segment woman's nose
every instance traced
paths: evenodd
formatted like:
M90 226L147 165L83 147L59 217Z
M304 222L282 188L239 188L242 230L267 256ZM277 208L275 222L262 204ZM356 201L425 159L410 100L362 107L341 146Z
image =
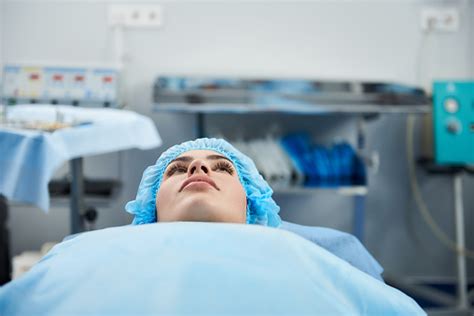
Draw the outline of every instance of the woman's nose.
M210 169L208 165L207 165L205 161L199 159L195 159L189 166L188 171L188 176L190 176L199 173L203 173L208 174Z

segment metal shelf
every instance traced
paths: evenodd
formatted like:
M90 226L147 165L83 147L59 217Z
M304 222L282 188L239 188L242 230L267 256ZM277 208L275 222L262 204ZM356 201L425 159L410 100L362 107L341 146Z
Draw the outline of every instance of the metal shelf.
M262 113L278 113L306 115L345 114L422 114L431 113L431 105L427 104L419 105L389 105L359 104L354 105L346 104L325 104L303 105L279 106L256 106L252 104L225 104L221 105L213 103L202 103L198 104L180 103L154 103L153 108L154 112L201 113L210 114L214 113L219 114L239 114Z
M230 77L226 78L194 76L162 76L156 78L153 88L153 99L155 111L171 111L203 114L208 113L266 113L270 112L292 114L330 114L334 113L361 114L394 114L429 113L431 109L431 98L420 88L403 84L386 82L346 81L333 81L312 79L240 78Z
M334 193L345 196L363 196L367 195L368 191L367 186L343 186L341 187L297 187L277 188L279 187L273 189L275 194L311 194L319 192L325 192Z

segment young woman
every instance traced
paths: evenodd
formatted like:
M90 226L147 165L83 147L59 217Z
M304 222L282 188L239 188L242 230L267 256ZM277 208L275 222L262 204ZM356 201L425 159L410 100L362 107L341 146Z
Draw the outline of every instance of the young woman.
M127 203L126 210L135 216L132 224L142 224L155 222L188 221L223 222L257 224L266 226L279 227L282 222L278 214L279 207L272 198L273 191L260 174L252 160L240 152L225 140L210 138L203 138L192 141L188 141L170 148L159 157L156 163L145 170L138 191L136 199Z

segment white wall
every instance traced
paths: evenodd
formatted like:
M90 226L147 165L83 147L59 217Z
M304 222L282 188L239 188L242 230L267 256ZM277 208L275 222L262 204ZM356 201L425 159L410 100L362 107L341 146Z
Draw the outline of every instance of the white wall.
M4 25L3 27L4 19L4 0L0 0L0 86L2 81L1 77L3 70L3 33Z
M164 140L163 148L193 137L194 116L188 115L157 114L151 112L151 89L154 78L160 74L235 75L245 77L282 77L381 80L428 86L433 78L465 78L474 75L473 55L474 49L473 30L474 5L467 1L389 1L364 0L356 1L229 1L153 1L163 5L165 24L160 30L126 30L125 35L125 49L129 58L124 72L126 97L129 108L148 115L154 119ZM369 140L371 147L380 151L382 159L381 171L370 178L372 186L367 203L367 246L388 270L410 275L423 274L454 275L454 260L449 252L437 243L421 220L412 201L406 176L406 163L404 159L404 117L384 117L369 126ZM6 0L3 19L3 57L7 61L68 62L106 62L112 59L112 35L106 24L107 5L114 2ZM125 152L121 160L114 155L90 159L85 171L89 174L111 159L115 162L108 172L116 176L117 168L122 168L123 194L107 207L101 208L98 227L129 223L130 217L122 211L124 203L133 197L144 167L152 163L160 153L160 149L144 152L136 150ZM43 241L60 238L67 233L67 209L59 204L48 216L33 208L13 206L11 213L12 246L14 253L39 246ZM336 196L317 195L312 197L278 197L285 217L303 223L324 225L346 230L350 229L351 203ZM446 5L459 7L461 14L461 28L457 33L433 34L423 41L419 25L419 10L424 5ZM423 177L422 187L429 198L437 219L448 232L452 232L452 215L450 211L450 180ZM423 49L423 72L421 80L417 81L419 47ZM466 210L474 209L474 200L466 194ZM466 179L467 192L474 187L472 180ZM472 215L466 214L466 221L472 229ZM211 121L213 128L220 123L218 118ZM473 247L472 233L466 242ZM238 118L244 124L246 118Z
M415 84L415 66L421 35L419 27L419 11L424 1L312 1L294 3L290 2L252 1L247 2L231 1L177 1L163 3L165 26L159 30L128 30L125 38L126 48L130 56L130 82L137 82L134 75L138 75L141 83L147 83L158 73L234 74L248 76L273 76L323 78L348 78L374 80L392 80ZM106 60L110 55L111 33L106 24L106 2L70 1L6 1L5 25L8 30L5 35L5 59L10 60L21 60L91 62ZM433 36L430 56L435 67L429 72L436 77L466 77L468 73L468 34L466 24L461 22L461 31L451 34L440 34ZM462 10L462 19L466 22L468 10ZM450 5L463 2L449 1Z

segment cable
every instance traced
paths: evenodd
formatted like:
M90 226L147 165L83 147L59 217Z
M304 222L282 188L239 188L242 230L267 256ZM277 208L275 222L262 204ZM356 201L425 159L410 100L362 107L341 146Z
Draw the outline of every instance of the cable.
M117 92L118 106L121 108L125 108L127 105L126 100L127 96L126 91L126 85L125 74L127 57L126 53L124 49L124 29L123 20L119 20L112 26L113 48L113 61L115 65L120 72L119 82L117 87L118 91Z
M474 251L464 248L459 247L438 225L431 214L424 201L420 191L415 172L415 163L413 151L414 128L415 118L413 114L410 114L407 119L406 136L406 150L409 174L410 184L416 205L421 214L423 219L431 230L437 239L451 250L468 258L474 260ZM426 43L432 34L433 28L433 21L429 21L428 28L422 34L421 39L416 56L416 81L423 88L423 80L421 76L425 69L426 64L422 58L424 53ZM426 92L431 89L425 87Z
M431 20L428 25L428 29L427 29L422 32L420 42L416 53L415 62L415 67L416 71L415 76L416 83L426 91L430 91L430 87L424 87L422 75L426 68L427 69L425 60L427 56L424 55L425 59L422 58L426 47L425 47L432 34L433 23Z
M112 26L113 44L113 62L120 72L119 81L117 87L117 101L119 108L125 108L127 105L126 100L127 96L126 91L126 82L124 78L126 57L126 53L124 49L124 29L123 25L124 21L122 19ZM123 151L117 151L118 161L118 179L121 185L123 181Z
M474 251L464 248L459 247L438 225L424 202L415 173L415 163L413 151L414 145L413 146L414 132L415 116L411 114L407 117L406 138L406 151L411 190L418 209L421 213L422 217L437 239L451 250L468 258L474 260Z

